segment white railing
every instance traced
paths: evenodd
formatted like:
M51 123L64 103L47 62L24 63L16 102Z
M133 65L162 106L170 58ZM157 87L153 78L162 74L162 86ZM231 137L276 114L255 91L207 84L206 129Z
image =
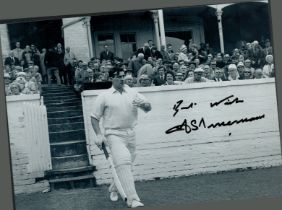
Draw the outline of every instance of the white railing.
M27 152L29 158L29 162L28 167L29 172L40 172L52 169L51 158L49 138L48 128L47 115L46 107L43 105L33 104L26 102L23 105L23 109L26 132L25 133L25 140Z

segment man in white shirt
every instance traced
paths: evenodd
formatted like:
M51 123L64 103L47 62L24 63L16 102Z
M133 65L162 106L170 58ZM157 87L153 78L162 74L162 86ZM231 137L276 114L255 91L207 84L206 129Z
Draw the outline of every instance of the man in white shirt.
M147 112L151 110L151 105L146 98L132 88L131 88L124 84L124 79L125 73L123 69L114 67L111 72L112 82L112 87L98 96L95 102L91 116L91 122L96 135L95 140L96 145L100 148L104 141L110 148L115 168L127 198L127 206L133 208L144 206L140 201L140 199L135 189L134 180L132 170L132 163L135 158L136 143L135 136L135 127L137 123L138 109L136 108L140 108L144 111ZM117 201L117 196L116 189L113 182L109 189L111 194L110 197L112 201ZM99 124L99 123L102 118L103 122L104 133L102 133Z

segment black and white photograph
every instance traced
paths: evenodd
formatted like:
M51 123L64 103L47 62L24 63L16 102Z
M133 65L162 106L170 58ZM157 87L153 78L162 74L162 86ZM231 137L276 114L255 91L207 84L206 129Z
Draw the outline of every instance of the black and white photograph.
M3 64L2 71L4 75L15 205L17 210L102 210L167 206L175 204L189 204L233 200L278 197L282 195L282 165L275 76L275 64L270 5L268 1L244 1L237 3L231 3L116 12L75 16L15 20L0 24L1 47Z

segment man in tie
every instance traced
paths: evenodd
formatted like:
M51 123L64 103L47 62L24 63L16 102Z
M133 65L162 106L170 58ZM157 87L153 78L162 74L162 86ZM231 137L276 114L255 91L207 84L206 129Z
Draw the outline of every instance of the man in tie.
M20 64L19 59L14 56L14 52L12 51L10 51L9 55L10 56L5 59L4 64L5 66L9 66L11 67L12 65L16 66Z
M104 46L104 52L103 50L100 54L100 58L101 62L103 60L108 60L113 61L114 59L114 55L113 53L109 51L108 46L106 43Z

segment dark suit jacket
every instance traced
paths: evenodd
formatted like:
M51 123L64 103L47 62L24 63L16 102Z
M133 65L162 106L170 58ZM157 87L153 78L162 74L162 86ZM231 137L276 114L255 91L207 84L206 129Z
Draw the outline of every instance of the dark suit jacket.
M112 52L108 51L109 52L103 51L100 53L100 58L101 62L103 60L109 60L113 61L114 59L114 54Z
M14 56L14 61L11 57L7 57L4 62L4 65L10 65L8 66L15 65L20 65L19 59L15 57Z
M147 57L152 57L152 54L150 48L146 48L144 51L144 48L139 48L136 53L136 57L139 53L143 53L144 55L144 59L146 60L149 58Z
M155 75L153 82L155 85L156 86L160 86L166 83L165 79L161 79L159 75L157 75L156 77Z

